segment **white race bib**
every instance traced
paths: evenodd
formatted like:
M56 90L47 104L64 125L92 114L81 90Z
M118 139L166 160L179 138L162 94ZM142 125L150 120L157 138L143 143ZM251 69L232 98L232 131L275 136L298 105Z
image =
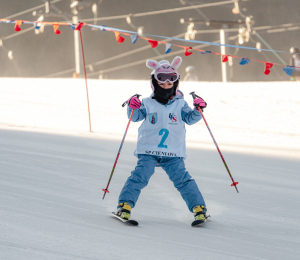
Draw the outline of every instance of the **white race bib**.
M138 131L138 136L137 147L135 151L135 155L142 154L146 154L158 156L175 157L182 157L186 158L186 154L185 134L186 136L185 124L182 120L181 115L181 111L186 102L182 99L178 99L169 105L164 105L151 98L147 98L142 100L146 109L146 117Z

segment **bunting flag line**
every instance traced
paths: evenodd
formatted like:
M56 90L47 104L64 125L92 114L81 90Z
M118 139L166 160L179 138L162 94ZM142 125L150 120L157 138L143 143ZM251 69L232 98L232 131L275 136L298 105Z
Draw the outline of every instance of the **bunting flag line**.
M228 61L228 56L226 55L222 55L222 62L224 62L224 63Z
M201 54L207 54L212 52L210 51L203 51L202 49Z
M295 67L291 66L285 66L287 67L283 68L283 71L285 71L287 75L292 76L292 75L294 71Z
M153 48L157 47L158 43L158 41L154 40L148 39L148 41L152 48Z
M184 55L187 56L189 56L193 54L193 52L188 52L189 49L192 49L192 47L185 47L185 51Z
M136 42L138 37L136 36L138 35L130 35L132 42L134 45Z
M195 40L188 40L180 38L170 37L158 35L144 34L143 35L151 37L155 37L168 39L172 40L188 42L189 43L206 44L214 46L218 46L220 47L222 46L241 49L245 49L259 51L274 52L291 54L289 53L291 52L274 50L266 49L256 49L258 48L236 45L222 44L218 43L210 42ZM137 34L137 32L136 32L125 30L114 28L109 27L101 25L95 26L97 25L90 25L89 23L89 26L94 27L96 27L102 30L104 28L109 31L118 31L121 33L133 34Z
M273 63L265 63L265 68L264 73L265 75L269 75L271 71L269 71L271 70L269 69L273 67Z
M38 30L41 28L41 24L39 23L34 23L34 28Z
M171 52L173 50L171 48L172 44L168 43L166 43L166 47L165 54L167 54Z
M76 25L75 30L80 31L81 31L81 28L86 24L84 23L79 22L77 26ZM125 39L124 38L124 40L125 40Z
M62 32L58 30L59 26L59 24L53 24L53 26L55 34L59 34Z
M100 28L102 31L106 31L105 27L107 26L102 25ZM100 27L98 26L93 26L89 24L89 26L98 28Z
M259 49L251 47L243 46L232 45L215 43L195 40L187 40L180 38L170 37L157 35L145 34L143 35L148 36L161 38L164 38L172 40L181 41L192 43L196 43L207 44L215 46L222 46L235 48L252 50L261 51L284 53L291 54L289 53L291 52L266 49ZM137 34L137 32L136 32L109 27L102 25L85 24L88 26L97 28L103 31L117 31L121 33L133 34ZM15 23L16 21L17 20L12 20L0 19L0 23ZM32 24L35 22L29 21L23 21L24 24ZM63 25L70 25L70 23L65 23L61 22L58 24ZM49 24L53 24L53 22L41 22L39 23ZM39 21L34 21L37 22Z
M74 31L76 29L76 25L74 24L69 24L69 27L73 29Z
M290 66L285 64L273 63L241 57L213 52L206 50L194 49L191 47L172 44L140 36L135 32L113 28L102 25L101 26L83 23L79 22L78 24L55 22L32 21L12 20L0 19L0 23L15 23L15 27L14 30L18 32L22 30L21 27L22 24L33 24L35 29L40 29L43 23L44 24L52 25L54 29L55 34L59 34L62 32L58 29L60 25L66 25L75 30L81 31L81 28L85 25L97 28L103 31L109 31L115 33L116 41L119 43L123 43L126 39L120 35L130 36L133 44L135 44L138 38L148 41L148 42L152 48L156 48L159 43L165 44L165 54L168 54L172 51L171 46L176 46L176 47L184 49L184 55L189 56L194 53L188 50L192 49L198 51L202 54L210 54L221 55L222 62L227 62L229 57L233 58L240 59L239 65L244 65L249 64L250 61L260 62L265 64L264 71L264 75L269 75L271 71L270 69L275 65L284 66L283 70L287 75L291 76L295 68L300 69L300 67ZM174 40L179 41L183 41L191 43L200 43L207 44L215 46L220 46L233 47L242 49L257 50L256 48L223 44L218 44L210 42L199 41L191 40L187 40L179 38L169 37L156 35L144 34L145 36L149 36ZM291 53L287 52L274 50L260 49L260 51L268 51L286 53Z
M243 58L241 59L239 64L241 65L245 65L249 64L250 60L251 59Z
M18 20L16 21L15 22L15 26L14 30L17 31L17 32L22 30L21 27L22 21Z
M119 32L115 31L114 31L116 39L118 43L123 43L125 40L126 39L122 37Z

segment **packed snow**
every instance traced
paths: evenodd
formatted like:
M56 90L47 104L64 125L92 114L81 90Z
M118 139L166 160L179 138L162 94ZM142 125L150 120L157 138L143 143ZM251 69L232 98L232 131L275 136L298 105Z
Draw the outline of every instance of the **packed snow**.
M206 201L208 212L213 218L202 227L193 229L190 225L194 218L162 169L158 168L147 186L142 192L136 207L132 211L132 218L139 221L139 227L130 227L109 216L108 212L116 210L119 192L136 164L137 159L133 156L139 123L131 123L108 193L103 201L102 197L128 121L126 111L121 104L132 95L138 93L145 97L152 93L148 81L102 80L89 80L88 85L90 104L92 132L89 131L89 122L86 90L84 80L56 79L0 79L0 259L10 260L59 259L222 259L299 259L300 247L300 173L300 119L300 84L293 82L245 83L181 82L180 88L185 95L185 99L192 107L192 97L188 94L193 90L208 103L204 115L235 180L239 182L239 193L230 185L231 181L203 120L192 126L187 126L187 169L196 181Z

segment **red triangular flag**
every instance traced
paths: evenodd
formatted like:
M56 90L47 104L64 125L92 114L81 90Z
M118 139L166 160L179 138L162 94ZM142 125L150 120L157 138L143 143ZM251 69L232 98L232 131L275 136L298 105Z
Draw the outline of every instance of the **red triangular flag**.
M192 47L185 47L185 51L184 55L187 56L192 55L190 54L194 54L192 52L188 52L189 49L192 49Z
M228 60L228 56L226 55L222 55L222 62L227 62Z
M18 20L16 20L16 22L14 30L16 31L20 31L23 29L20 28L22 23L22 21Z
M120 34L119 32L114 32L116 37L117 42L120 43L124 42L125 40Z
M84 23L79 22L76 28L74 29L80 31L83 26L86 24Z
M152 40L148 40L148 41L152 48L154 48L158 45L158 41Z
M59 26L59 24L53 24L53 26L55 34L59 34L62 32L58 30Z
M269 71L271 70L269 69L273 67L273 63L265 63L265 68L264 73L265 75L269 75L271 71Z

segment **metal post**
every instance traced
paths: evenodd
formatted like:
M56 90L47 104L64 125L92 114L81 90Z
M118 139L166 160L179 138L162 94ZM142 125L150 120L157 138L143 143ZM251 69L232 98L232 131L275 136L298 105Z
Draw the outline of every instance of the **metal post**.
M222 77L222 82L225 83L229 81L230 81L230 77L229 72L230 72L228 64L228 62L222 62L222 57L221 55L221 59ZM228 25L224 23L222 25L222 29L220 29L220 43L223 44L228 44L228 33L224 30L228 29ZM221 54L224 55L229 54L228 52L228 48L224 47L226 46L222 46L220 47L221 51Z
M75 77L79 77L81 71L80 70L80 54L79 37L79 31L75 30L74 31L74 40L75 58L75 73L76 73ZM73 16L72 19L73 24L78 24L78 16Z
M221 57L221 61L222 77L222 82L225 83L227 82L227 68L226 63L222 62L222 55ZM220 42L221 44L225 44L225 33L224 29L220 29ZM224 55L226 54L225 47L226 46L222 46L220 47L221 51L221 54Z
M81 57L82 55L80 45L80 38L79 31L75 30L74 31L74 41L75 59L75 75L73 75L73 77L78 78L82 78L84 77L83 68L83 63ZM72 6L72 4L73 4L79 1L77 1L71 0L71 6L70 6L72 10L73 15L72 19L72 23L76 25L79 21L79 12L77 8L77 5Z

